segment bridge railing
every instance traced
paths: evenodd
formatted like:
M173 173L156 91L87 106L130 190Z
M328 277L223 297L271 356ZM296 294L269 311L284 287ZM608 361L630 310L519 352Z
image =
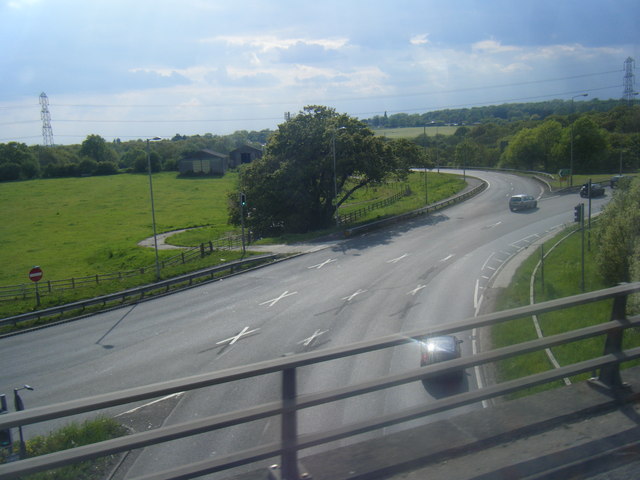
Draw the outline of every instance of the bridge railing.
M281 422L280 441L261 445L228 455L179 466L167 471L145 475L144 480L157 479L190 478L280 456L278 477L288 480L301 478L298 468L298 452L304 449L478 402L578 374L599 371L597 379L601 386L615 390L623 388L620 376L620 364L640 358L640 347L623 350L622 343L625 329L640 327L640 316L625 317L627 296L640 291L640 282L480 316L442 326L399 334L353 344L171 381L159 383L4 415L0 417L0 430L18 427L164 396L276 373L281 375L281 392L279 400L232 412L214 415L174 425L170 425L98 443L0 465L0 477L9 479L111 454L115 454L279 415ZM610 299L613 303L611 316L598 324L555 335L483 352L475 355L398 373L352 385L315 393L298 394L296 376L299 368L408 344L428 336L454 333L489 326L516 319ZM544 372L444 398L430 403L347 425L335 430L300 435L297 425L298 411L430 378L465 368L479 366L556 346L602 335L606 336L605 347L601 356Z

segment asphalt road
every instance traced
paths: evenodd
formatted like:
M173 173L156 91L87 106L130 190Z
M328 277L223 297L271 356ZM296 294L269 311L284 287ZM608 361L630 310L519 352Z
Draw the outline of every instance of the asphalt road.
M484 291L501 267L522 248L533 248L542 237L573 221L573 206L582 201L576 194L541 197L536 211L510 212L506 203L510 194L527 193L539 197L544 192L538 182L512 175L472 172L490 183L488 189L473 199L440 212L352 239L336 242L314 252L227 279L63 325L0 340L0 393L10 394L13 388L29 383L36 390L21 392L27 408L208 372L330 346L335 346L474 317L483 307ZM145 450L130 467L130 477L247 448L277 438L280 429L278 420L265 420L228 431L204 435ZM327 430L426 402L451 391L427 389L419 382L399 388L308 410L301 415L298 426L303 433ZM329 389L416 367L419 363L418 346L414 344L303 369L298 374L298 389L303 393ZM185 394L174 400L176 406L164 420L168 425L278 399L281 381L275 376ZM463 355L470 355L481 344L476 332L464 332ZM473 389L485 380L470 370L459 389ZM53 425L25 427L28 436L57 426ZM606 197L593 202L592 210L596 212L612 193L608 188ZM482 405L472 405L461 410L480 409Z

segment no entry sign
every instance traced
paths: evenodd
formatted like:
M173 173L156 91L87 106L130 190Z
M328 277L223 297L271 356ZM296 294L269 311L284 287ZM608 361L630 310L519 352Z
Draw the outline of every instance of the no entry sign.
M36 266L31 269L29 273L29 277L33 282L37 282L42 279L43 275L43 271L42 270L39 266Z

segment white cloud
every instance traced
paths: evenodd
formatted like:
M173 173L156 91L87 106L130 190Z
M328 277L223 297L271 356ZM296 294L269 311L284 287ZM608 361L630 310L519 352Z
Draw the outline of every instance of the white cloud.
M411 36L410 43L413 45L422 45L430 43L428 38L429 34L419 34L412 37Z
M489 39L474 43L471 47L472 51L476 52L487 53L502 53L518 51L521 49L519 47L502 45L501 43L493 39Z
M37 4L41 2L41 0L10 0L6 2L6 5L10 8L16 9L27 8Z
M224 42L229 45L242 47L247 46L255 48L262 52L266 52L275 49L287 49L300 44L316 46L319 46L327 50L337 50L348 44L348 38L326 38L322 39L294 38L281 38L274 35L263 35L259 36L249 35L245 36L237 35L224 35L211 38L203 39L202 42Z

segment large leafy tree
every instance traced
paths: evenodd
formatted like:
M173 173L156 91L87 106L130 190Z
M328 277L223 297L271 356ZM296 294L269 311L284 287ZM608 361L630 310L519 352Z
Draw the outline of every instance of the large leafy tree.
M99 135L89 135L82 143L80 150L80 155L87 157L97 162L109 162L116 163L117 159L117 155L110 145Z
M297 115L279 126L278 130L270 137L263 157L244 167L239 174L239 189L247 195L247 222L257 234L266 234L274 230L286 232L304 232L326 227L332 224L336 209L357 190L366 186L382 182L392 176L403 178L408 174L410 164L423 165L422 150L416 145L410 147L409 142L392 142L376 136L363 122L324 106L307 106ZM236 224L239 218L237 197L235 193L230 198L230 217Z
M599 217L595 231L595 238L598 246L596 256L600 271L606 282L612 285L622 282L636 281L640 280L640 178L634 178L632 182L621 182L613 197L612 201L608 203Z

